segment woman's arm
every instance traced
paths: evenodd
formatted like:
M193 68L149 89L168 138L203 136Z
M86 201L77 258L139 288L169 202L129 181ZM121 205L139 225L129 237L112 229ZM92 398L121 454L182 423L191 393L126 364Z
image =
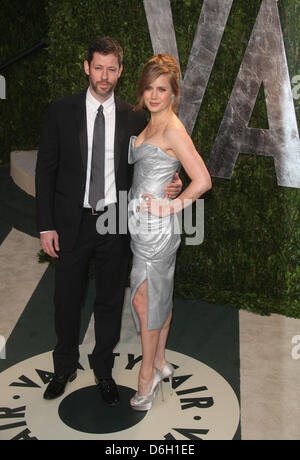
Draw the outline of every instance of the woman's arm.
M181 163L185 171L191 180L190 184L188 186L172 203L173 212L178 212L195 201L206 192L211 189L212 185L210 175L201 157L197 151L189 135L183 130L175 128L169 128L166 132L166 138L171 148Z
M212 185L210 175L201 157L197 151L189 135L182 129L175 127L171 127L166 130L165 135L166 144L169 145L169 150L172 150L184 168L191 181L187 188L175 199L170 204L165 198L163 201L154 199L151 195L143 195L149 199L142 202L140 208L142 212L149 212L160 217L179 212L180 211L195 201L206 192L211 189Z

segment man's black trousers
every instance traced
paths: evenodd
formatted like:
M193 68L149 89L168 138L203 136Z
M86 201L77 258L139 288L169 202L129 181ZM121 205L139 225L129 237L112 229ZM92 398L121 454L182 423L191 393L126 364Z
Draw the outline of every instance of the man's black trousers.
M59 258L56 263L55 276L55 326L57 337L57 345L53 354L55 372L60 375L72 374L77 368L79 357L79 341L81 309L87 286L89 265L91 258L94 258L95 267L94 271L96 288L96 297L94 307L95 331L95 346L91 360L95 375L100 379L111 377L113 362L113 351L120 338L121 318L128 272L129 254L129 235L108 234L102 235L98 233L96 227L97 217L87 213L83 213L80 231L74 248L68 252L62 249L59 253Z

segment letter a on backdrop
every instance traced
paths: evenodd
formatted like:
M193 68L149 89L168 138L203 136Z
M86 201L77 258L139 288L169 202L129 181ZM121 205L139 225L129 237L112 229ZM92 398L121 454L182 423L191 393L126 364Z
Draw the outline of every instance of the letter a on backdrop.
M278 185L282 186L300 188L300 142L286 55L278 8L276 0L263 0L259 14L245 55L222 123L212 152L208 167L212 176L229 179L231 178L239 153L257 155L270 156L274 158L275 167ZM262 82L264 86L269 124L269 130L257 129L252 129L248 127Z

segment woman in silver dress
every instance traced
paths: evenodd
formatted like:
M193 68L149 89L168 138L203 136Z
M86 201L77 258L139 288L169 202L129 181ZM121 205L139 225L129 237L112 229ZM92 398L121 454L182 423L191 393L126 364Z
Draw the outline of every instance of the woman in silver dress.
M134 410L150 410L159 386L163 379L169 377L171 386L174 370L171 364L166 361L165 351L172 315L173 282L177 250L181 240L176 223L176 214L211 188L211 179L205 165L187 132L175 113L180 101L180 70L176 59L164 54L159 54L148 61L144 68L138 89L139 103L136 110L146 107L150 112L151 120L139 137L132 137L129 148L129 162L134 165L134 177L129 199L129 227L131 235L131 246L133 253L133 265L131 275L131 306L137 330L141 332L142 351L143 355L139 377L137 394L131 399L131 405ZM191 181L188 187L174 200L170 200L163 190L182 165Z

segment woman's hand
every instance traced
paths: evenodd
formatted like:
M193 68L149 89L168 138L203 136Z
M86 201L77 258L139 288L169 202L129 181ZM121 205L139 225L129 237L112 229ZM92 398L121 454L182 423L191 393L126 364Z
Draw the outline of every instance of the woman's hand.
M155 216L160 218L165 217L171 214L172 214L172 204L168 201L167 197L162 200L157 199L152 196L153 195L147 194L145 194L141 196L144 200L140 203L139 208L140 212L147 213L149 213Z
M176 172L173 179L172 183L168 184L168 185L165 190L165 198L175 199L175 198L181 193L183 185L178 173Z

